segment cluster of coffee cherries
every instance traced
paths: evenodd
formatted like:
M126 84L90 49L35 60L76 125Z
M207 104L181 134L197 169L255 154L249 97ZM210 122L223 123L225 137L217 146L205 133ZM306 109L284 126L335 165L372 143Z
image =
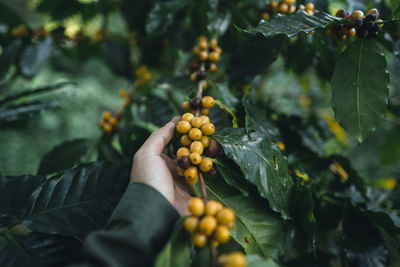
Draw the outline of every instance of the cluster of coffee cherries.
M283 0L279 2L275 1L270 2L267 6L266 4L265 8L261 11L261 15L262 19L268 21L272 16L277 14L284 15L288 15L293 13L297 10L304 10L307 14L312 15L315 13L314 4L312 3L307 3L304 5L300 5L296 7L296 0Z
M181 121L177 124L176 128L179 133L183 134L180 139L181 147L178 149L176 154L178 159L177 164L177 174L180 176L185 177L186 184L193 185L197 183L199 170L204 173L215 174L216 171L210 158L215 156L218 152L219 146L216 141L209 137L215 132L215 126L210 121L209 117L205 115L200 116L196 116L192 113L188 112L183 115ZM203 106L210 108L214 104L214 100L210 97L203 97ZM204 152L205 158L203 155Z
M197 45L193 49L193 53L198 58L190 63L190 69L192 73L190 77L191 81L200 81L205 79L207 71L211 73L215 72L217 69L216 61L217 63L220 59L220 56L223 50L218 46L218 42L215 38L209 41L205 36L199 36Z
M102 115L102 117L98 124L99 126L104 132L109 133L113 133L117 130L118 122L117 118L112 116L112 113L109 111L104 111Z
M151 80L152 76L151 73L146 65L142 65L137 69L135 73L137 80L137 84L140 85L144 85Z
M242 252L238 251L236 251L229 253L220 255L218 258L218 262L221 266L222 267L245 267L247 266L247 262L245 256Z
M343 40L357 36L359 38L363 38L367 37L372 38L376 37L378 32L382 27L382 21L379 17L379 12L376 8L372 8L365 14L360 10L356 10L351 13L342 9L338 10L335 16L340 18L344 18L353 22L350 24L337 24L330 26L327 30L327 36L336 36L338 39Z
M216 244L229 242L230 236L230 230L234 227L235 213L229 208L223 207L221 203L213 200L209 200L205 203L201 198L195 197L189 201L188 208L191 215L185 218L183 225L186 230L192 234L192 241L196 247L202 247L206 245L209 238L217 242Z
M45 38L49 36L50 34L51 33L44 28L45 27L40 27L34 30L33 29L29 29L24 25L19 25L19 26L13 29L12 30L11 32L12 36L20 38L27 38L38 39L40 40Z

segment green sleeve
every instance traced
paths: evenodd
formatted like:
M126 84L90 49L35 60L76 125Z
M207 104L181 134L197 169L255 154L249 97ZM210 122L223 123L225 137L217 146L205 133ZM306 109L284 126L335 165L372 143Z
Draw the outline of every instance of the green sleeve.
M179 217L179 215L172 205L155 189L143 183L130 183L120 202L113 213L104 230L99 231L89 234L84 243L83 248L83 253L87 262L76 266L110 266L114 267L127 266L151 266L156 256L168 240L174 224Z

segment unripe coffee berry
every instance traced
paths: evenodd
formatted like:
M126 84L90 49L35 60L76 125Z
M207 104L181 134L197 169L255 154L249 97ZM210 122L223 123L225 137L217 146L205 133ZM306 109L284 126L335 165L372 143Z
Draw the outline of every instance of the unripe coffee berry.
M202 130L201 130L197 128L192 128L191 130L190 128L189 135L190 139L195 140L200 140L202 136Z
M199 167L202 172L206 172L205 173L210 171L213 166L213 163L210 158L203 158L200 163L200 166Z
M188 146L190 145L192 141L187 134L183 135L182 135L180 139L180 143L184 146Z
M195 165L199 165L202 161L202 158L200 154L196 153L191 153L189 157L190 158L190 162Z
M189 180L189 181L198 179L198 174L197 167L191 167L187 168L184 172L184 175L187 180Z
M182 120L189 122L191 122L191 121L194 117L195 116L191 113L186 113L182 115Z
M212 232L216 229L217 225L217 221L215 217L213 216L208 216L208 215L201 219L201 220L199 224L199 231L208 236L212 234Z
M202 216L204 213L205 206L203 201L201 198L197 197L192 197L194 198L191 198L188 204L188 209L191 214L195 216Z
M181 120L183 121L179 121L176 127L177 131L180 133L184 134L188 132L191 128L191 124L187 121Z
M213 107L215 103L214 98L210 96L206 96L202 98L202 108L206 108L209 109Z
M190 154L190 152L188 148L186 147L182 147L178 149L176 154L177 158L186 157L184 156L189 156Z
M206 203L205 208L205 214L210 216L214 216L219 211L223 208L222 207L221 203L213 200L210 200Z
M186 169L190 167L191 165L190 163L191 161L188 156L184 156L179 158L178 157L177 164L178 166L184 169Z
M184 221L183 223L184 227L188 232L193 233L197 228L199 223L199 219L197 217L193 216L188 216Z
M212 135L215 131L215 126L211 123L206 123L202 125L201 130L204 135L208 136ZM190 134L189 137L191 137Z
M200 248L205 246L207 241L207 237L203 234L199 233L195 233L194 235L193 233L192 240L195 246Z
M228 208L224 208L218 212L216 217L219 223L222 224L226 225L234 221L235 217L235 216L232 210Z
M230 237L230 232L228 228L224 225L219 225L216 229L215 233L215 237L216 241L220 242L221 243L225 243L229 241Z
M203 121L201 117L194 117L191 122L191 126L194 128L199 128L203 125Z
M207 136L202 136L200 140L199 140L203 145L204 149L205 148L209 147L210 142L210 138Z
M193 153L197 153L201 155L202 154L204 149L203 144L199 141L193 141L191 145L190 146L190 152Z

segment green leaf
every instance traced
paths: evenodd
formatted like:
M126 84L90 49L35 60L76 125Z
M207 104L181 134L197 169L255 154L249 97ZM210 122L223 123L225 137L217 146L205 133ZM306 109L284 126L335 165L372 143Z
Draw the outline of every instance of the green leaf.
M283 233L282 224L278 216L268 209L263 202L261 198L251 197L245 197L238 191L226 185L222 180L217 177L212 176L207 179L206 184L207 184L208 196L212 199L220 201L223 205L233 209L236 215L235 226L231 232L232 238L242 246L246 253L250 253L259 254L266 257L278 258L281 254L283 243Z
M183 218L176 222L175 226L172 233L169 241L158 255L155 261L154 267L183 267L190 266L191 262L192 262L191 257L191 248L190 240L186 234L183 228Z
M4 77L8 72L10 68L14 63L17 56L17 54L22 44L22 42L20 39L16 39L6 46L4 47L2 52L0 56L0 80L4 78Z
M46 62L50 56L53 48L53 40L51 37L47 37L47 38L37 43L31 43L25 47L20 56L19 62L19 68L21 73L27 77L33 77L40 69Z
M244 31L250 33L260 33L269 38L278 35L282 34L288 37L293 37L301 32L308 33L316 29L320 28L324 28L336 22L346 22L347 20L338 18L330 15L328 13L321 11L313 15L308 15L304 10L299 10L294 13L288 16L277 15L273 17L268 21L261 20L261 22L254 28Z
M91 141L87 139L77 139L69 141L64 142L61 144L56 146L50 151L46 153L42 159L37 173L41 175L54 173L64 169L72 168L75 164L79 163L81 159L85 156L88 151L91 144Z
M103 56L107 66L112 70L115 74L120 75L132 81L133 79L133 66L131 60L130 49L128 43L123 43L117 42L113 40L107 40L103 42L102 41L101 45Z
M211 95L216 99L220 100L226 106L230 108L234 108L239 102L239 99L236 98L234 94L230 91L227 85L222 83L217 83L212 85L212 87L211 91L206 93L207 95Z
M386 135L383 142L382 146L381 146L379 155L383 163L388 164L392 164L396 162L400 161L400 141L399 139L400 127L398 126L390 130Z
M130 166L117 163L96 162L89 164L85 164L50 178L33 192L30 198L26 211L23 216L19 221L27 226L34 231L43 233L54 234L61 234L65 236L78 236L82 237L92 231L102 228L105 224L126 188L129 181Z
M215 38L217 38L225 33L229 27L231 22L232 15L229 10L224 10L224 12L218 12L217 8L215 8L211 7L211 11L207 13L208 20L209 22L207 25L207 29L211 35Z
M31 103L27 103L20 105L15 106L11 106L4 108L0 108L0 125L7 125L14 122L27 119L39 114L43 111L49 109L54 109L60 106L55 102L42 103L38 102L34 103L32 101Z
M50 0L44 0L35 8L39 11L49 13L49 14L53 19L58 20L64 19L68 17L73 15L78 12L81 6L81 4L76 0L56 0L58 1Z
M312 191L310 187L305 186L300 183L299 179L296 180L296 185L294 205L294 211L299 222L303 230L311 244L315 247L315 238L317 226L316 221L314 215L314 201L312 197Z
M257 132L251 132L247 134L244 129L240 128L227 129L228 128L216 133L213 137L223 148L225 153L230 159L234 160L241 169L247 181L257 186L259 194L263 197L269 200L270 206L274 211L280 212L283 218L290 219L290 212L293 183L292 179L287 172L287 163L279 149L264 136Z
M400 18L400 2L397 0L391 0L392 10L392 17L393 19L397 19Z
M382 122L387 105L389 77L387 69L386 60L382 52L376 44L370 40L360 40L351 43L344 53L338 59L332 79L332 86L333 108L338 121L349 134L357 138L361 143L367 136L373 130Z
M132 159L134 155L136 152L147 139L149 137L150 133L147 129L142 127L136 126L130 126L124 128L120 130L118 136L122 151L126 157Z
M260 256L261 255L253 254L248 254L250 255L246 255L247 265L250 267L279 267L279 265L273 260L269 258L270 259L265 259Z

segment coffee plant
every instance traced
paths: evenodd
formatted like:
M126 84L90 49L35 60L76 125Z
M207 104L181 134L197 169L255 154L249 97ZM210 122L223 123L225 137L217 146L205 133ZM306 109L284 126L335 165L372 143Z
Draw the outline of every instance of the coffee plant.
M174 138L168 146L168 153L177 163L175 176L189 185L193 197L188 204L190 215L178 220L167 243L154 259L155 266L400 266L400 4L398 0L284 0L280 1L260 0L227 1L223 0L151 0L0 0L0 266L59 266L85 261L81 252L82 242L89 233L103 228L127 187L133 156L150 134L177 115L181 115Z

